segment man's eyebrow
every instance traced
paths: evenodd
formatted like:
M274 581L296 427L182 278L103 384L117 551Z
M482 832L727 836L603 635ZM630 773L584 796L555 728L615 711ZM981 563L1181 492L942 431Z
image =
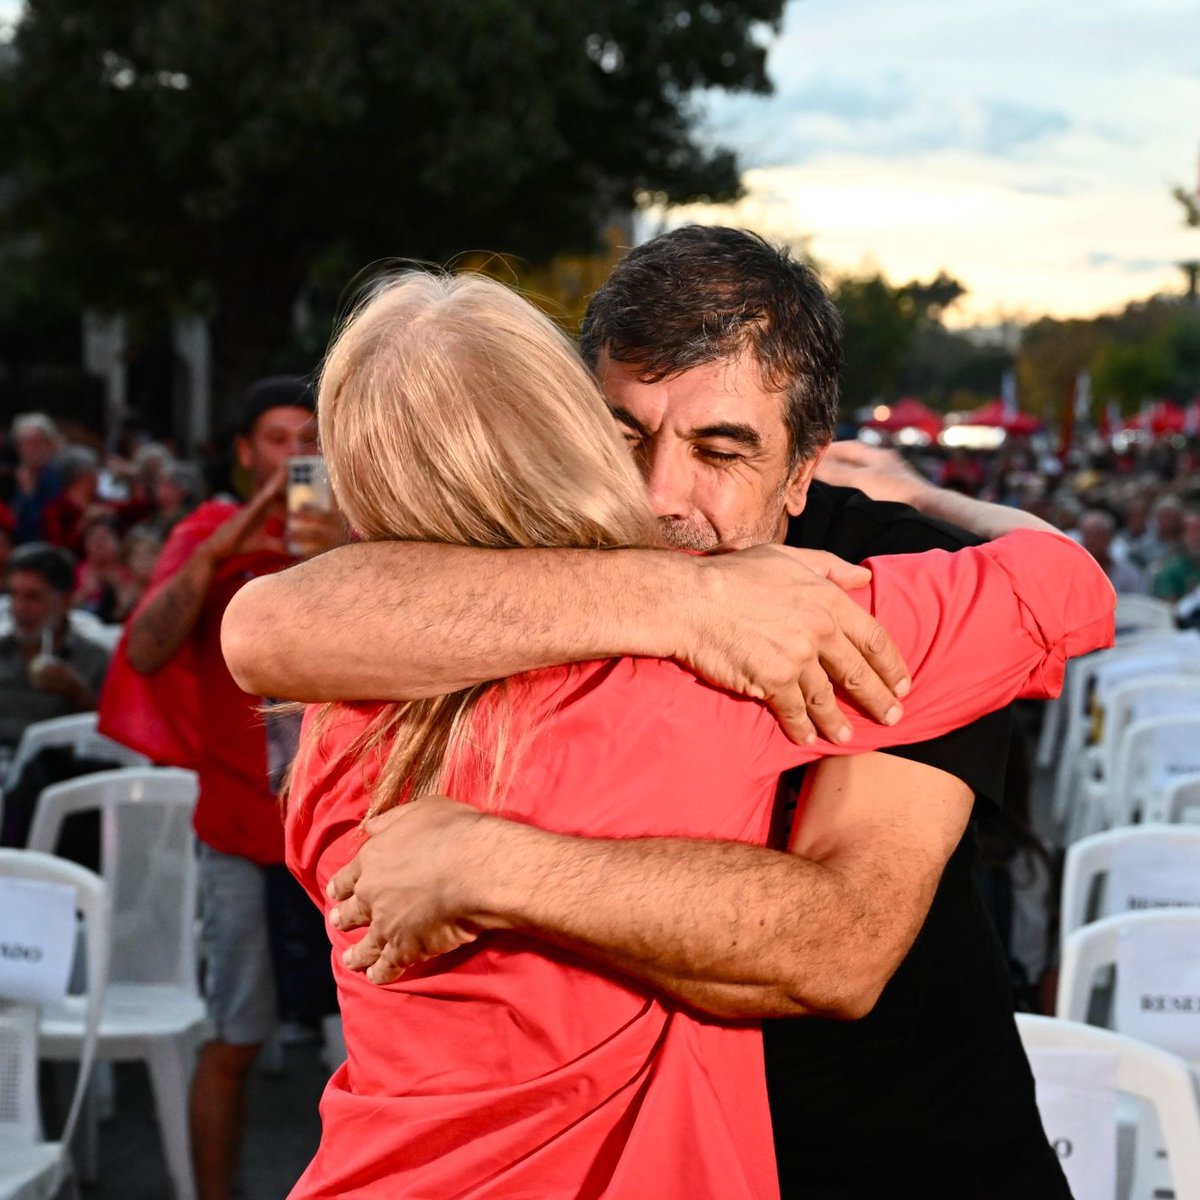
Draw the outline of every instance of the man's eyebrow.
M647 428L625 409L619 406L609 404L610 412L614 419L644 437L648 434Z
M720 439L730 441L750 450L758 450L762 448L762 437L754 427L746 424L730 423L719 423L690 430L689 439L697 440Z

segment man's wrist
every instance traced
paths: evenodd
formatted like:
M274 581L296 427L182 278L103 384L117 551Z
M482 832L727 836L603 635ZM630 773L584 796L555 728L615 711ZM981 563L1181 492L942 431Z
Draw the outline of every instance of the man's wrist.
M460 890L455 907L477 924L487 929L514 929L528 926L533 922L529 900L548 880L546 868L561 838L552 833L523 823L484 814L466 830L462 853L462 870L456 882Z

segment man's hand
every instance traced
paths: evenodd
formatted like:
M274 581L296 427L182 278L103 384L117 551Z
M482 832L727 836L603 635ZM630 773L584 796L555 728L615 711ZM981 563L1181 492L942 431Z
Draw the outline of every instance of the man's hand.
M479 845L478 835L486 825L500 838L506 828L522 829L507 822L492 821L475 809L441 796L424 796L367 821L365 828L369 836L354 860L330 880L326 893L337 903L328 916L332 927L344 931L371 924L367 935L344 953L343 963L352 970L364 971L371 983L392 983L408 966L449 952L475 940L484 929L500 927L494 918L485 922L480 914L473 913L467 889L471 875L470 860Z
M869 446L859 441L850 440L831 443L816 470L816 478L829 485L856 488L875 500L901 502L920 509L920 499L934 487L908 464L900 454L893 450Z
M196 550L212 568L236 554L258 551L286 552L282 538L266 530L263 525L271 511L282 502L286 483L286 466L274 473L270 479L238 513L225 522Z
M40 663L31 680L35 688L62 696L81 709L89 708L95 701L88 686L81 676L65 662L56 658L51 658Z
M349 532L344 518L338 509L322 509L310 504L288 513L286 534L289 551L298 558L305 560L347 543L349 539Z
M703 582L700 604L692 609L692 636L675 656L709 681L735 692L766 700L791 740L801 743L814 740L817 731L830 741L845 741L851 732L833 694L835 684L876 721L893 725L903 714L896 698L907 694L910 684L902 658L883 627L846 595L844 589L866 586L871 573L822 551L799 550L771 544L696 561Z

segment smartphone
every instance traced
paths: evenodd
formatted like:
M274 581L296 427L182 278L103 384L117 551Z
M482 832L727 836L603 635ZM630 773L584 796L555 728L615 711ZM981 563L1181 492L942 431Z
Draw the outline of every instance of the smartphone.
M332 493L325 461L322 456L298 456L289 459L286 498L287 512L293 513L307 507L329 512L333 507Z
M325 460L320 456L297 456L289 459L286 493L286 508L289 516L303 509L315 509L326 513L334 508L332 492ZM300 554L304 552L303 548L293 544L289 536L288 549L291 554Z

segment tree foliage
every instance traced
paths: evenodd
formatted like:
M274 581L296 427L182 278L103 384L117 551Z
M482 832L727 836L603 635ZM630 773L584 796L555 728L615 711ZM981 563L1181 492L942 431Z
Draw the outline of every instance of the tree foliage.
M83 303L105 308L189 309L211 313L222 381L232 385L260 371L286 340L294 299L313 280L342 279L380 258L446 259L467 249L497 250L542 263L558 253L593 249L611 212L650 192L675 201L730 198L739 188L734 157L698 136L693 95L702 88L766 91L765 41L780 19L782 0L339 0L27 0L0 83L0 122L11 134L0 167L12 182L2 214L7 237L35 234L44 269L69 282Z
M964 293L962 285L942 271L929 282L914 281L896 288L880 275L841 278L832 288L832 297L842 315L846 358L842 381L843 405L848 411L882 399L894 399L910 375L915 347L922 332L939 323L943 311Z
M1057 320L1046 318L1032 324L1024 331L1019 359L1019 376L1023 403L1048 417L1057 413L1071 391L1076 375L1083 370L1092 375L1092 392L1097 404L1116 402L1126 415L1136 412L1143 401L1163 398L1186 404L1200 395L1200 313L1180 299L1159 298L1127 306L1124 311L1091 319Z

